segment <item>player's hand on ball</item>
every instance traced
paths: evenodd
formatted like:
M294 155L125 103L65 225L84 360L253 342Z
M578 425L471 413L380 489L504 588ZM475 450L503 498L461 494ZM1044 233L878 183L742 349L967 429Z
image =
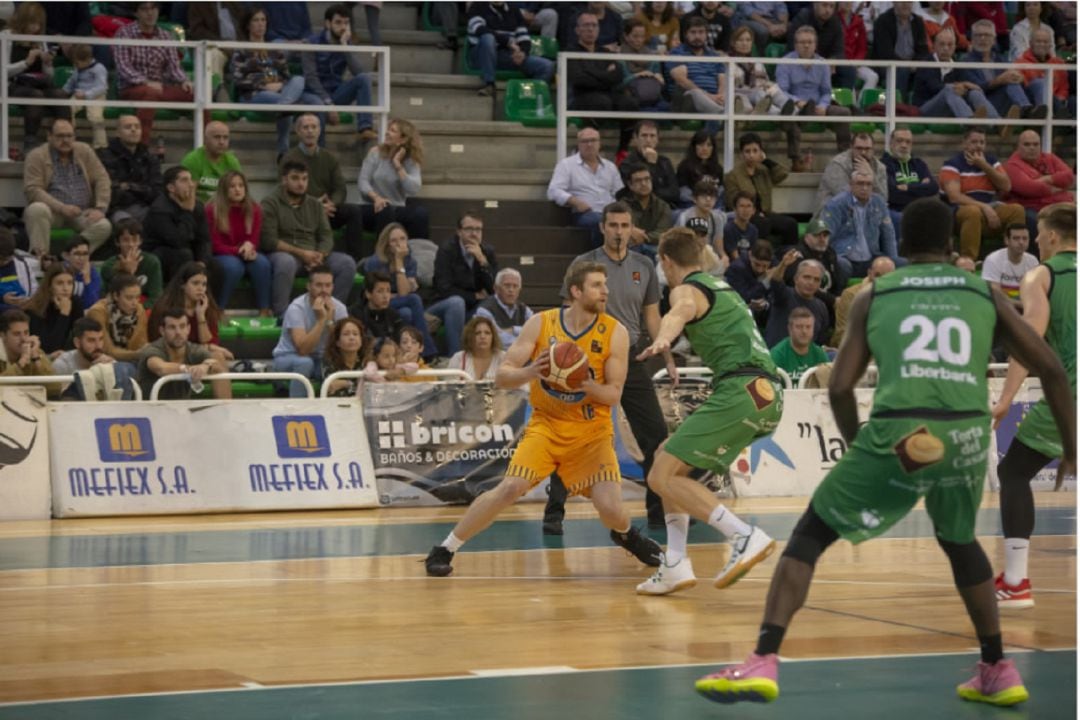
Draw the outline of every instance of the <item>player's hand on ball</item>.
M542 380L548 381L550 370L550 357L547 352L543 352L538 357L534 359L530 366L536 377Z

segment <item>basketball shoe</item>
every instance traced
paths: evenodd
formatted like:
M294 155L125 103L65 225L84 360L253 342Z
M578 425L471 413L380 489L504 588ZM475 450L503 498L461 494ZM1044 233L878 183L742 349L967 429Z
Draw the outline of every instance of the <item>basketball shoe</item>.
M1012 660L1002 659L992 664L978 662L978 673L973 678L957 687L957 692L960 697L966 700L1002 706L1011 706L1028 700L1029 694L1023 684L1022 679Z
M777 681L778 669L778 658L777 654L759 655L752 653L742 665L728 667L718 672L698 679L695 684L696 691L711 701L727 704L744 701L757 702L771 702L779 696L779 689Z
M665 595L684 589L693 588L696 584L696 580L689 557L684 557L672 565L667 564L666 557L662 557L660 565L652 576L637 586L637 593L645 595Z
M450 575L453 570L451 563L454 555L455 554L439 544L432 548L425 560L425 566L428 576L444 577Z
M620 533L611 529L610 536L613 542L622 547L632 554L641 562L652 567L657 567L661 565L662 547L650 538L641 534L638 528L631 526L627 533Z
M757 564L766 559L775 549L775 541L756 525L748 536L735 535L731 542L731 553L725 566L715 579L714 586L719 589L725 588L735 583L744 575Z
M1031 587L1030 580L1025 577L1018 585L1007 585L1003 572L996 577L994 582L997 601L1000 608L1020 609L1034 607L1034 602Z

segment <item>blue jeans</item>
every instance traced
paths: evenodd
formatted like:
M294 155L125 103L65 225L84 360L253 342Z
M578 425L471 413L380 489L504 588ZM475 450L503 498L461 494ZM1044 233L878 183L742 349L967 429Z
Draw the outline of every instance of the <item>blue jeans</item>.
M424 356L429 357L437 355L437 348L428 330L421 298L415 292L404 295L396 295L391 298L390 307L397 311L403 321L407 324L419 330L423 336Z
M974 115L974 110L985 106L988 119L1000 117L996 109L987 99L981 90L969 90L965 96L957 95L950 86L946 86L935 96L921 105L919 109L921 115L929 117L944 117L969 118Z
M1000 115L1004 116L1013 104L1022 108L1029 107L1032 103L1028 98L1022 85L1015 83L1008 83L986 93L988 99L997 110Z
M256 305L259 310L271 309L271 278L272 270L270 260L263 253L258 253L254 261L246 261L235 255L216 255L222 271L222 280L220 296L217 303L223 308L227 307L232 294L245 273L249 276L254 290Z
M291 254L284 252L272 252L269 258L272 267L271 298L271 307L275 316L282 316L290 303L293 283L297 275L306 271L299 260ZM356 263L349 255L339 252L331 252L324 263L330 267L334 280L333 296L346 305L354 283Z
M333 92L331 97L333 105L371 105L371 83L365 74L352 77L347 81L339 85ZM374 127L371 113L357 113L357 130L361 131Z
M322 104L321 98L315 94L304 92L305 83L303 76L294 76L285 83L281 90L277 92L262 90L254 93L248 98L249 102L261 104L306 104L317 105ZM279 155L289 150L289 136L293 117L287 113L276 113L277 139L277 148ZM325 118L320 115L320 123L325 126Z
M446 342L449 355L453 355L461 349L461 342L466 316L466 308L464 299L456 295L442 299L427 307L427 312L440 318L446 332Z
M271 369L275 372L295 372L313 380L322 378L321 357L304 356L294 353L274 356ZM289 381L289 397L307 397L306 388L299 381Z
M473 65L480 68L483 81L487 84L495 83L496 76L496 69L509 70L519 70L528 77L541 80L545 82L550 82L554 74L555 67L553 62L545 58L528 55L520 66L514 64L511 50L504 48L497 48L494 34L488 33L480 37L476 46L470 49L470 60Z
M603 238L600 228L602 213L592 210L582 213L572 212L572 221L575 226L590 230L590 248L600 247L603 243Z

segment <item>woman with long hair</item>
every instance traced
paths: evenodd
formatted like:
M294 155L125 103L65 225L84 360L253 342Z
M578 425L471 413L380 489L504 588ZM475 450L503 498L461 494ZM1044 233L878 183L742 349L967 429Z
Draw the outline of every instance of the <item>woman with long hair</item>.
M333 373L343 371L362 371L371 359L371 348L362 323L358 318L346 317L335 322L330 331L322 363L323 381ZM340 379L334 381L328 389L328 395L336 397L355 395L359 379Z
M496 373L504 355L496 326L490 318L475 315L465 326L462 335L462 350L452 356L447 365L447 369L460 369L472 376L475 381L494 381Z
M169 308L183 308L188 318L190 327L189 341L197 344L206 345L214 356L225 361L234 360L233 354L219 344L218 328L222 315L221 310L208 290L207 269L203 263L195 261L184 264L166 286L161 296L151 309L148 332L151 342L159 338L161 319Z
M715 139L708 130L702 129L695 132L690 141L684 156L677 167L676 174L680 190L680 206L684 207L693 205L693 188L703 181L712 182L718 189L723 187L724 168L719 161Z
M8 94L10 98L46 98L67 99L68 95L60 88L53 87L53 50L43 42L26 42L20 41L9 44L9 56L3 60L7 70ZM64 105L49 106L22 106L24 133L22 152L23 156L41 142L39 133L44 115L48 115L53 119L71 119L70 107ZM44 6L37 2L24 2L17 5L14 13L8 21L7 30L14 34L29 35L40 35L46 32L46 11Z
M674 11L674 2L645 2L635 18L643 21L646 32L646 41L649 46L656 49L663 55L681 45L680 30L680 22Z
M390 222L400 222L406 227L409 237L429 239L430 235L428 210L420 205L406 206L406 200L418 193L422 185L421 172L424 156L423 143L413 123L401 118L393 118L388 125L384 142L369 151L359 173L359 189L363 201L364 223L378 234Z
M30 316L30 334L38 336L41 344L41 349L53 359L63 351L72 348L71 333L75 321L83 317L84 309L80 299L74 295L75 279L72 270L61 264L53 264L46 272L44 277L34 293L23 306L23 310Z
M141 303L142 289L139 280L133 275L125 273L116 273L110 282L108 295L96 303L86 312L86 316L96 320L104 329L104 352L118 361L137 363L141 349L148 343L147 324L147 316Z
M266 256L258 251L262 221L261 205L251 199L246 178L240 171L229 171L220 179L213 198L204 206L213 250L221 268L222 278L219 302L221 307L226 307L236 286L245 274L250 278L260 316L271 316L271 263Z
M729 56L741 60L732 66L735 92L736 97L744 101L745 108L740 109L736 105L736 112L744 113L752 110L755 114L769 113L773 114L792 115L797 110L794 101L769 77L764 64L756 61L753 31L747 26L742 26L733 32L729 42Z
M425 358L437 355L437 349L427 327L423 302L418 293L417 263L410 253L407 231L402 224L396 222L386 225L379 234L373 254L363 260L362 271L365 275L377 271L385 272L391 279L391 290L393 294L389 306L397 311L404 322L419 331L421 335Z
M239 49L234 51L230 63L233 83L239 101L263 104L290 105L294 104L311 105L323 105L319 96L305 91L305 81L303 75L291 75L286 52L263 49ZM265 43L268 21L267 11L261 7L250 7L242 17L240 30L246 41L253 43ZM289 136L293 115L285 112L276 112L277 140L277 152L279 157L289 150ZM325 117L320 115L320 124L325 125Z

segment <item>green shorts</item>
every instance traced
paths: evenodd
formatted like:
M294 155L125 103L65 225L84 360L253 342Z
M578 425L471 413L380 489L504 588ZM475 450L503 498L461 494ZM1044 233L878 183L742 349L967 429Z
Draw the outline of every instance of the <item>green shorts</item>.
M848 541L857 543L883 534L905 516L922 497L926 497L926 507L938 538L963 545L974 540L976 516L984 486L991 435L989 416L949 420L931 420L916 418L875 418L860 429L855 441L818 487L812 498L812 506L822 520Z
M741 451L756 439L771 434L779 423L783 407L783 386L761 375L739 375L722 379L714 389L708 400L691 413L667 441L664 450L688 465L721 474L725 473Z
M1045 399L1041 399L1029 409L1023 418L1018 428L1015 438L1028 447L1052 459L1062 457L1063 449L1060 435L1049 408ZM1076 396L1074 387L1073 394L1073 402L1075 406Z

